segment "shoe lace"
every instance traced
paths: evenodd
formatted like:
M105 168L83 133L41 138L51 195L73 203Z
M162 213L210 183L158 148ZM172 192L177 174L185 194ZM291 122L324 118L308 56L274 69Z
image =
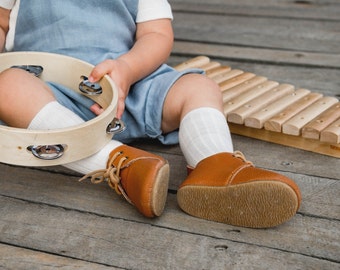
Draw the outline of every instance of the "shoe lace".
M252 166L254 166L253 162L247 160L244 155L241 151L235 151L233 154L233 156L242 160L246 163Z
M106 181L111 188L119 195L121 195L131 204L133 204L129 198L128 197L121 184L120 170L121 172L123 162L128 159L125 156L121 157L120 156L124 153L122 152L117 152L110 158L109 162L110 166L107 168L93 171L83 176L79 181L82 181L86 179L90 178L91 183L96 184L103 183L101 182ZM118 162L117 166L114 166L113 163L118 157L120 157L119 161Z

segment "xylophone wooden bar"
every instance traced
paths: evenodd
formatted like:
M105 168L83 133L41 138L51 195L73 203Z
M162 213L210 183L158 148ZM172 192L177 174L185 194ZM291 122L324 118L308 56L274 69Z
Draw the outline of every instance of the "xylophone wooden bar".
M213 62L206 56L199 56L174 67L178 70L183 70L189 68L198 68L203 69L208 77L218 83L222 92L225 116L232 133L305 150L339 158L340 154L340 101L333 97L325 97L319 93L314 93L307 89L297 89L291 84L282 84L254 74L222 65L217 62Z
M202 69L207 70L211 70L216 68L217 69L222 66L221 65L220 63L211 61L211 62L208 63L203 65L202 68ZM226 67L230 69L229 70L232 68L228 67Z
M247 72L245 72L229 80L225 81L223 81L220 83L219 84L221 91L225 91L240 84L249 80L255 77L255 74Z
M302 137L307 138L316 139L320 139L320 135L322 131L335 121L340 118L340 103L338 102L335 104L329 109L321 114L302 128Z
M215 76L208 75L208 77L209 77L213 80L218 84L219 84L234 78L244 73L243 72L243 71L236 69L234 70L226 71Z
M261 84L242 93L234 98L230 100L227 100L224 104L224 112L227 116L236 109L267 92L271 90L276 88L279 84L277 82L271 81L265 81L265 82Z
M312 104L317 100L321 98L322 98L323 95L318 93L311 93L300 99L287 107L282 111L268 120L264 125L265 129L271 131L278 132L282 132L282 125L291 118L295 115L303 110Z
M276 87L253 99L242 106L236 109L229 113L228 117L228 121L239 124L244 124L245 120L251 116L254 113L278 99L284 96L284 95L292 93L294 91L294 87L292 85L282 84Z
M332 142L338 144L340 143L340 119L338 119L322 131L321 130L320 141L323 142Z
M194 58L184 62L176 66L175 69L179 70L177 71L182 71L191 68L202 68L203 70L203 67L211 62L209 57L205 56L198 56Z
M324 97L312 104L304 110L291 118L287 122L283 124L282 131L283 133L291 135L295 135L297 136L301 135L302 128L305 126L316 117L337 102L337 99L332 97Z
M231 70L231 67L227 66L222 66L214 67L210 69L204 69L204 66L202 66L202 69L206 70L206 75L211 78L212 78L222 73L227 72Z
M254 113L245 120L245 126L249 127L258 128L258 129L263 128L265 123L270 119L281 112L283 109L299 100L300 99L310 93L310 91L306 89L298 89L290 94L286 95L282 98L274 102L258 111Z
M268 79L265 77L256 76L251 79L241 83L235 86L228 89L224 89L222 92L223 103L225 103L235 97L265 82Z

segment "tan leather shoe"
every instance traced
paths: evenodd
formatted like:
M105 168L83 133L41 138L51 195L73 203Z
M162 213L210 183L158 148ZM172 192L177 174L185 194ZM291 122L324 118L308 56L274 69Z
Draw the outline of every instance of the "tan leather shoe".
M131 204L135 205L142 214L147 217L151 217L160 216L163 212L167 197L169 177L169 166L167 161L161 157L126 145L122 145L115 149L110 153L106 169L93 172L84 176L81 180L91 177L92 183L99 183L103 181L107 181L111 188L115 189L117 193L123 195Z
M256 228L264 228L276 226L288 220L295 215L300 205L301 197L298 186L290 179L277 173L255 168L251 162L246 161L242 153L236 151L234 154L226 153L220 153L207 158L201 161L182 184L177 193L179 206L187 213L194 216L209 220L226 223L231 225Z

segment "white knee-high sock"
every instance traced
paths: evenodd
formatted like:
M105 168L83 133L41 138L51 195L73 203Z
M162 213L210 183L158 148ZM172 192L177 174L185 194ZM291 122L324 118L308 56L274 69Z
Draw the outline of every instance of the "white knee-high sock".
M45 130L63 128L78 125L85 121L76 114L56 101L52 101L44 106L36 115L32 120L27 129L36 130Z
M33 119L29 125L28 129L37 130L44 130L62 128L78 125L84 122L79 116L67 108L55 101L53 101L44 106ZM93 171L106 168L106 164L108 159L109 153L118 146L123 145L119 141L111 140L105 147L95 154L87 158L78 161L63 165L63 166L78 172L81 173L86 174Z
M207 107L203 107L192 111L185 115L180 124L179 133L179 144L189 166L195 167L197 163L206 158L215 154L223 152L233 152L233 147L230 132L224 115L216 109Z
M101 169L105 169L106 167L110 152L122 144L121 142L115 140L111 140L108 144L103 147L100 151L84 159L63 165L63 166L67 168L83 174L85 174Z

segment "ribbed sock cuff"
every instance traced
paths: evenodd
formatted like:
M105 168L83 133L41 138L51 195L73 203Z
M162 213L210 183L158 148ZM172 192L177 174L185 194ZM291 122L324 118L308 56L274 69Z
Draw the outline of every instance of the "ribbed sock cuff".
M218 153L225 152L233 152L233 147L230 132L225 117L221 112L213 108L205 107L203 108L195 109L187 114L181 121L179 131L179 140L180 146L188 164L189 165L194 167L203 159Z
M44 106L37 114L32 120L27 129L34 130L46 130L62 128L78 125L85 121L76 114L56 101L52 101Z

